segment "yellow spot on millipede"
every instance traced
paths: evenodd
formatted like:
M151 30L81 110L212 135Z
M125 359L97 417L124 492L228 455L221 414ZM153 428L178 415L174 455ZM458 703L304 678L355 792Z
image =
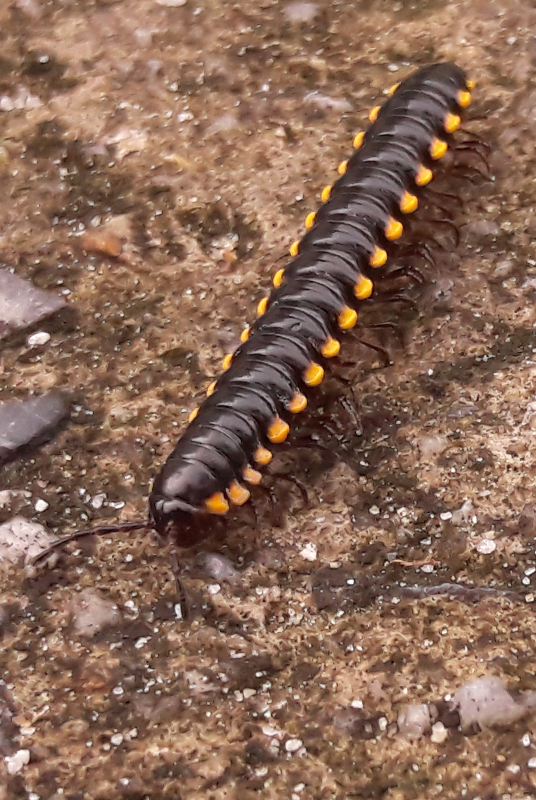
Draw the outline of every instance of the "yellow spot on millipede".
M248 465L247 465L242 469L242 474L245 481L253 485L258 485L262 480L262 474Z
M259 446L256 450L254 454L254 461L260 465L267 465L273 459L273 455L269 449Z
M307 400L306 396L299 392L295 392L297 393L293 396L288 405L288 410L292 413L300 413L306 408L307 404Z
M369 298L371 296L373 288L373 282L365 276L360 276L354 287L354 294L356 298L361 300Z
M381 108L379 105L372 108L369 113L369 118L370 122L374 123L377 120L379 112Z
M344 306L338 316L338 321L339 327L343 330L348 330L354 327L358 319L358 315L356 311L348 306Z
M360 149L363 143L364 138L365 134L363 131L357 133L354 137L353 142L353 147L356 149Z
M418 206L418 198L414 195L406 191L402 195L399 205L401 212L406 214L414 212Z
M432 159L437 160L441 159L446 153L448 149L448 145L445 141L435 138L434 138L431 143L429 148L429 152Z
M377 246L376 245L372 254L369 259L369 263L371 267L379 267L383 266L386 262L388 257L387 252L383 249Z
M321 349L321 354L326 358L331 358L337 356L341 349L341 345L339 341L331 337L329 337L324 344Z
M315 212L310 212L306 217L305 222L305 226L307 230L311 230L313 227L315 222L316 214Z
M205 507L210 513L218 515L223 515L227 513L229 509L229 505L222 492L218 492L209 497L205 502Z
M444 120L444 128L447 133L454 133L459 127L461 123L461 117L458 115L448 112Z
M311 386L316 386L320 384L324 376L324 370L322 366L314 362L312 362L306 370L303 376L303 379L306 385Z
M270 441L274 443L282 443L287 437L290 429L288 423L287 423L279 417L276 417L268 429L267 434Z
M227 490L228 496L232 502L236 505L240 506L247 502L252 494L244 487L236 481L233 481L229 486Z
M419 166L414 180L417 186L424 186L428 184L433 178L433 172L428 168L421 164Z
M403 232L403 225L399 221L392 217L390 217L387 224L384 232L387 239L391 241L400 238Z
M268 303L268 298L266 297L260 300L257 306L257 315L260 316L264 315L266 311Z
M458 103L461 108L465 108L469 106L471 102L471 96L470 92L466 91L459 91L457 99Z
M223 358L222 363L222 368L225 370L229 369L233 359L233 354L228 354Z
M275 288L279 288L281 286L284 273L285 269L281 268L275 274L273 278L273 285Z

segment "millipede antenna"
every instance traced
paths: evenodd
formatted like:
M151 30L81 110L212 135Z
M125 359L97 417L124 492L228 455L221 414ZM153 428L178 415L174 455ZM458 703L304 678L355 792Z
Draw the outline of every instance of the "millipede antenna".
M55 541L47 548L43 550L32 559L31 564L35 565L42 561L53 552L70 542L91 536L96 536L127 531L146 529L153 528L155 523L150 519L140 520L101 526L95 528L78 531Z

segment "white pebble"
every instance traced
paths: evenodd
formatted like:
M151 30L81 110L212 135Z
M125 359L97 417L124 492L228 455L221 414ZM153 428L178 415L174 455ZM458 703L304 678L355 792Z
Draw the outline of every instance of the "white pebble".
M311 542L307 543L300 552L300 556L304 559L311 562L315 561L317 557L317 548L315 544Z
M445 742L448 737L448 732L443 723L441 722L437 722L433 724L430 738L433 743L441 744Z
M22 749L10 756L5 756L5 762L7 771L9 775L14 775L20 772L24 766L28 764L30 760L30 750L26 749Z
M91 499L91 504L94 509L100 509L103 505L106 498L106 496L104 493L100 493L96 495Z
M397 720L399 733L409 741L417 740L430 732L432 721L431 707L427 704L412 704L404 707L400 710Z
M121 745L124 739L123 735L119 733L118 734L114 734L110 739L111 744L115 746L117 746Z
M297 738L287 739L284 746L287 753L294 753L298 751L303 745L302 740Z
M37 499L34 505L34 508L36 512L42 512L46 510L49 506L48 502L40 498L38 499Z
M528 768L532 769L536 769L536 757L531 757L527 763Z
M33 334L27 337L26 341L27 347L32 347L41 346L47 344L51 337L49 333L44 331L40 331Z
M444 521L447 521L453 518L451 517L453 516L451 512L444 512L440 514L440 519Z
M493 539L483 538L478 544L476 548L477 551L482 554L489 554L493 553L496 549L496 543Z
M221 590L221 586L218 584L214 584L209 586L208 587L208 591L210 595L214 596L218 594Z
M525 733L522 738L521 740L521 744L525 747L529 747L531 743L531 739L529 734Z
M171 7L180 7L185 5L186 4L186 0L156 0L157 4L162 6Z

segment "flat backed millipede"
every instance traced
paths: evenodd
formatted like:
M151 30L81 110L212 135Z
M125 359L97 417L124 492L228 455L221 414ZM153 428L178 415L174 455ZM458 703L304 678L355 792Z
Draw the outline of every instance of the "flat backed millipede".
M206 517L226 515L231 504L241 507L251 496L247 486L261 483L260 469L273 459L272 447L283 442L289 433L292 417L306 409L309 392L322 382L326 364L340 353L340 336L355 327L361 305L374 295L375 285L396 260L396 244L404 231L404 218L416 210L428 184L434 179L435 166L453 144L474 85L455 63L439 63L421 69L390 89L386 104L371 109L369 129L354 136L354 154L339 165L337 182L322 191L322 207L305 218L306 235L290 247L291 263L274 273L272 293L259 302L257 320L243 331L238 349L224 358L222 375L208 387L206 399L190 417L189 424L155 479L149 498L150 518L144 523L131 522L94 529L95 534L150 526L179 546L191 546L211 532ZM60 540L37 558L60 544L90 532L83 531Z

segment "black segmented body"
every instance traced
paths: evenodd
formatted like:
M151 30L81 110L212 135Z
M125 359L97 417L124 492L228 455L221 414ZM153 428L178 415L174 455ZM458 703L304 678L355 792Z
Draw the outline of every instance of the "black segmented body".
M226 513L228 497L241 505L249 495L242 482L258 483L260 476L251 466L269 462L269 447L285 438L291 413L303 410L307 388L321 382L325 359L338 353L337 330L353 327L355 312L372 291L372 278L384 264L393 240L399 237L404 214L413 211L424 184L433 177L430 168L443 154L470 96L464 71L451 62L423 68L401 83L381 109L372 125L356 141L357 151L338 169L342 176L322 194L327 202L305 222L310 231L290 251L295 257L274 280L275 287L256 322L244 333L241 345L156 478L150 497L150 509L156 528L162 533L172 533L179 544L189 544L184 524L197 512Z

